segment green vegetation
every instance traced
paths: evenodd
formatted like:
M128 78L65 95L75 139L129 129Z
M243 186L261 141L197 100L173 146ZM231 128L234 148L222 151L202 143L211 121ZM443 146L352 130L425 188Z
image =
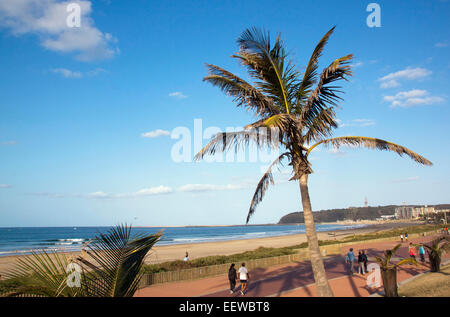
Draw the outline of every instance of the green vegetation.
M275 248L270 248L260 247L254 250L227 256L211 256L199 258L191 261L186 262L181 260L151 265L144 265L144 273L155 273L200 267L230 263L237 263L245 261L263 258L287 255L296 253L297 246L291 246L293 247ZM308 243L306 243L301 247L306 247Z
M385 294L386 297L398 297L397 276L397 268L405 264L412 264L417 266L416 260L412 258L407 258L403 259L396 263L391 263L391 259L395 254L397 250L401 247L401 244L397 244L393 249L385 250L382 256L375 256L376 260L380 266L381 275Z
M144 259L148 252L160 238L161 234L131 236L131 227L123 225L115 227L105 234L101 234L90 242L80 256L68 259L64 253L48 253L44 252L34 253L30 256L18 258L17 263L13 269L5 274L8 279L0 283L0 295L5 296L77 297L132 297L138 288L143 273L142 268Z
M396 207L403 207L400 205L389 205L385 206L354 207L342 209L334 209L315 211L314 214L314 220L317 222L332 222L349 220L354 221L359 220L374 220L383 215L393 215ZM304 217L303 212L293 212L284 216L279 220L279 224L304 223ZM446 209L450 208L450 204L442 204L438 205L431 205L428 207L433 207L437 210ZM413 207L421 207L418 205L410 205Z
M431 242L429 245L425 244L423 245L426 249L429 256L430 264L430 268L431 272L438 272L440 271L440 267L442 255L450 251L450 238L447 236L441 236Z
M450 265L447 265L441 268L441 272L430 272L418 277L411 281L399 287L398 291L400 296L411 297L450 297Z
M149 265L144 265L143 270L144 273L155 273L180 270L228 263L237 263L250 260L293 254L297 253L299 249L304 249L308 247L308 243L305 242L300 244L281 248L270 248L260 247L255 250L226 256L224 255L203 257L186 262L181 260ZM442 225L420 225L422 226L406 227L365 234L352 235L339 240L327 240L325 241L319 240L319 246L351 242L356 242L389 237L399 237L401 233L408 232L409 234L420 233L439 229L443 227Z

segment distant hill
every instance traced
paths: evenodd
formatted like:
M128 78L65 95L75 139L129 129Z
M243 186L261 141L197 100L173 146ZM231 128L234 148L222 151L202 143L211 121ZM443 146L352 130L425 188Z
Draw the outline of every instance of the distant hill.
M316 223L325 222L332 222L348 220L374 220L382 215L394 215L396 207L400 207L403 205L387 205L389 206L365 207L353 207L342 209L334 209L315 211L314 214L314 220ZM279 224L304 223L304 219L303 212L294 212L284 216L280 219ZM435 207L436 210L443 209L450 209L450 204L442 204L438 205L427 205L430 207ZM420 207L424 205L407 205L411 207Z

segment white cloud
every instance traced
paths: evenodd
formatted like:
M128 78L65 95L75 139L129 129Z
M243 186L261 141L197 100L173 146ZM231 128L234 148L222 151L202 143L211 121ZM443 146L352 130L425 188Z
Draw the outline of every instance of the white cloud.
M68 69L62 68L58 68L50 70L54 73L59 74L64 77L67 78L79 78L83 77L82 73L78 71L72 71Z
M379 81L381 81L380 88L389 88L396 87L400 85L399 80L416 80L425 78L432 74L432 71L427 69L418 67L416 68L407 67L406 69L391 73L385 76L380 78Z
M111 195L101 191L97 191L99 192L94 192L87 195L88 198L99 199L109 198L113 197Z
M380 84L380 88L386 89L388 88L392 88L396 87L400 85L398 81L394 80L388 80L386 81L385 81Z
M369 119L354 119L346 123L339 124L339 127L363 127L372 126L376 124L375 120Z
M364 65L364 63L360 61L358 62L357 62L351 65L353 68L360 67L363 65Z
M81 78L85 76L93 77L106 72L106 70L102 68L97 68L87 72L83 73L79 71L74 71L64 68L56 68L51 70L52 73L58 74L66 78Z
M440 48L444 47L448 47L449 45L450 44L446 41L444 42L437 42L435 45L435 47L440 47Z
M249 187L249 184L230 184L224 185L202 184L187 184L182 186L178 189L178 190L182 192L200 192L213 191L234 190L244 189Z
M414 176L412 177L408 177L400 179L395 179L390 181L390 183L398 183L413 182L418 181L420 178L418 176Z
M330 149L327 151L331 154L338 156L342 156L346 155L346 152L340 150L340 148L334 148L334 147Z
M154 138L162 136L168 136L170 135L170 131L158 129L153 131L142 133L141 136L145 138Z
M424 90L415 89L408 91L400 92L393 96L384 96L384 100L391 103L391 108L398 107L404 107L406 108L415 106L436 104L444 101L444 98L436 96L429 96L428 91Z
M17 143L16 141L12 140L10 141L5 141L0 144L2 145L6 145L4 146L12 145L16 145Z
M168 94L170 95L168 96L173 97L177 99L184 99L188 97L181 92L173 92Z
M12 186L8 184L0 184L0 189L11 188Z
M103 199L128 198L142 197L149 196L165 194L169 194L173 192L173 189L170 187L161 185L156 187L145 188L133 193L110 194L100 191L96 192L86 195L87 198L99 199Z
M117 38L108 33L104 33L94 26L94 21L91 16L92 12L91 1L85 0L71 0L67 1L49 0L2 0L0 3L0 26L9 30L13 35L18 36L29 34L33 34L39 37L41 46L49 50L64 53L75 53L77 59L83 61L89 61L110 58L119 53L119 51L115 44L117 44ZM71 12L67 12L67 6L72 3L77 3L81 9L81 23L80 27L68 27L67 20Z
M143 189L142 189L135 193L135 196L147 196L151 195L168 194L173 192L172 188L171 188L167 186L159 185L161 186Z

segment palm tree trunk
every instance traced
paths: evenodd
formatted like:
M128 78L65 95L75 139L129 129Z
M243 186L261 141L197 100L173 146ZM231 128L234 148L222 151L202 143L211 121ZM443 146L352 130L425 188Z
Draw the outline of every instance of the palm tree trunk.
M310 259L313 271L318 296L325 297L330 297L334 296L328 282L319 246L312 211L308 188L307 181L308 183L308 174L303 174L300 178L300 188L303 208L305 228L306 228L306 233L309 249Z
M390 268L383 268L382 266L381 270L381 274L385 293L385 297L398 297L397 276L397 271L396 267Z

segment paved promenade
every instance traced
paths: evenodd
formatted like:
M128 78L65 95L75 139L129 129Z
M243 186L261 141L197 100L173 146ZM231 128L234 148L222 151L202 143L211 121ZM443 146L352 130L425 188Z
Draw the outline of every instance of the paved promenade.
M309 260L305 261L258 269L250 271L251 279L245 297L265 297L269 296L284 297L307 297L316 296L313 274ZM344 262L344 258L349 248L353 246L356 257L359 250L365 250L370 262L375 262L374 255L381 255L384 250L394 247L400 241L388 241L373 243L356 243L342 249L342 255L324 258L325 267L331 288L336 296L343 297L355 297L368 296L383 289L372 289L367 286L366 281L368 274L362 275L350 275ZM135 296L158 297L242 297L238 281L235 294L230 294L226 271L223 275L191 281L176 282L163 284L158 284L139 290ZM428 270L428 264L416 266L410 265L403 265L398 272L398 279L399 283ZM396 254L396 258L402 257L408 257L408 243L428 242L435 237L421 237L405 242ZM241 263L236 263L238 269ZM447 254L446 259L450 258Z

